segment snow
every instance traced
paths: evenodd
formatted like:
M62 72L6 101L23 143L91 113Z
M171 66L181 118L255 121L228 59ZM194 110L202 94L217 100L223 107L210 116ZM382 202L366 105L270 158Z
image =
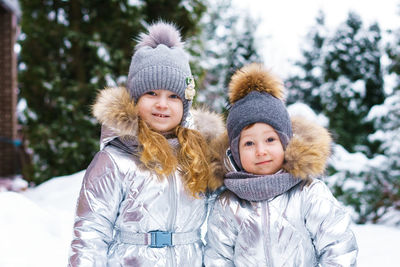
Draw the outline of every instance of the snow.
M0 266L5 267L28 267L66 266L67 262L69 245L72 235L73 218L75 211L75 206L84 172L84 170L73 175L55 178L44 183L39 186L20 193L10 192L0 192Z
M81 182L85 172L85 170L72 175L54 178L38 186L19 193L13 192L0 192L0 266L5 267L55 267L67 265L69 246L72 236L73 219ZM357 237L359 248L358 266L369 267L376 266L395 267L400 260L397 244L400 239L400 228L386 225L354 225L353 229Z
M318 114L318 115L307 105L303 103L299 102L297 102L287 107L288 113L289 113L291 117L298 116L307 118L308 120L316 122L319 126L320 125L324 127L327 127L329 122L327 117L326 117L322 114Z

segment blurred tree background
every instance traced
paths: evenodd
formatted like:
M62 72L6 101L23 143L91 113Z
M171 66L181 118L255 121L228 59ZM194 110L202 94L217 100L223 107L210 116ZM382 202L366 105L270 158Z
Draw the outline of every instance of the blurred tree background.
M231 0L114 0L110 1L88 0L50 0L36 1L20 0L22 11L19 63L19 96L27 105L20 119L32 157L32 164L24 168L24 179L39 184L53 177L70 174L86 168L99 147L100 126L91 115L91 106L98 90L108 86L124 85L137 35L149 24L160 19L173 22L179 26L191 57L191 67L199 90L195 100L197 104L204 104L219 112L225 112L227 108L227 86L230 78L235 70L250 62L262 62L259 43L255 36L258 20L234 8ZM325 180L337 198L353 209L358 223L392 220L400 226L400 219L389 218L392 211L400 211L400 29L382 32L378 24L365 25L356 13L351 12L345 21L333 29L325 26L325 16L321 11L300 48L301 56L293 65L294 72L285 78L285 84L288 89L287 104L304 103L317 114L323 116L334 138L333 154Z

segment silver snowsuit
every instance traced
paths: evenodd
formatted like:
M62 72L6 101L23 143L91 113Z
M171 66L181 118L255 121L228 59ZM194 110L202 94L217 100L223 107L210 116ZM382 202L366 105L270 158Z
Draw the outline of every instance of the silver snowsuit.
M205 266L265 266L272 267L355 266L358 249L354 235L350 228L351 218L344 208L333 196L323 181L313 178L310 185L298 184L284 193L263 201L252 202L238 198L233 192L226 191L217 199L208 221L208 230L206 238L205 261ZM316 164L324 166L328 156L323 150L322 144L328 151L330 138L325 138L321 128L305 122L301 119L293 119L292 123L294 131L294 135L285 152L285 158L291 160L284 169L296 177L304 174L315 176Z
M105 125L103 122L101 148L87 169L78 201L74 228L74 232L69 261L69 266L189 266L202 266L203 260L203 243L200 238L200 228L205 220L207 212L207 197L194 198L185 190L179 170L165 179L160 179L151 171L145 168L132 148L137 144L135 132L130 133L129 138L121 138L114 146L115 138L128 135L112 125ZM145 244L150 243L151 234L145 234L156 230L171 232L180 236L173 240L175 246L168 246L160 248L152 248ZM106 100L111 105L118 101L119 95L111 90ZM203 122L217 135L219 128L212 120ZM207 117L203 112L202 119Z

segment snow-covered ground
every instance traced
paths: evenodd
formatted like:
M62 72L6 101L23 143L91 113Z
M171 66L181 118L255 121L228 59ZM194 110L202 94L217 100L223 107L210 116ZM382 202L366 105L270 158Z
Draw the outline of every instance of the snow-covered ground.
M51 267L66 266L67 262L69 246L72 234L72 228L75 206L84 172L84 170L73 175L55 178L34 188L29 189L22 193L10 192L0 192L0 267ZM359 248L358 266L365 267L379 266L392 267L399 266L400 256L398 245L400 238L400 228L381 225L353 225L357 237Z

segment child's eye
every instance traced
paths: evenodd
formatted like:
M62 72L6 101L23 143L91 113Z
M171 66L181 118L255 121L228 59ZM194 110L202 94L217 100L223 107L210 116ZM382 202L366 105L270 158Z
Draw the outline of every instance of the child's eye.
M244 144L244 146L252 146L254 143L251 141L246 141Z
M269 137L269 139L268 137L266 141L269 142L273 142L277 139L273 137Z
M152 91L150 91L146 92L147 95L156 96L156 92Z
M168 97L175 99L180 99L178 95L174 94L173 94Z

